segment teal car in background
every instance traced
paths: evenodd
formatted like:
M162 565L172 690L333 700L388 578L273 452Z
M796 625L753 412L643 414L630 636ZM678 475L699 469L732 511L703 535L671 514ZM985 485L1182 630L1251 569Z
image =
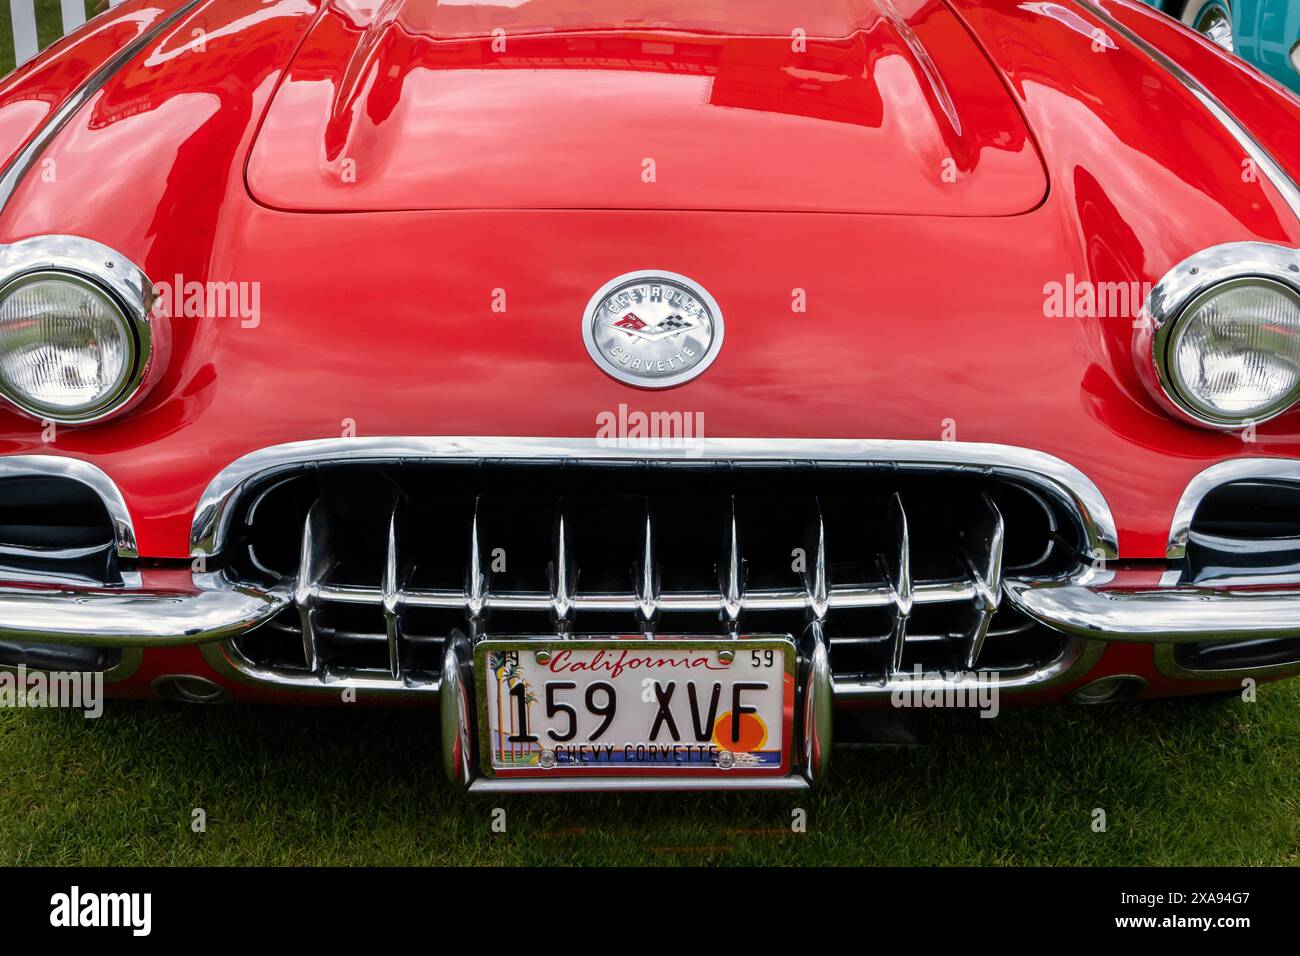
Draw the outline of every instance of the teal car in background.
M1199 31L1226 49L1231 50L1293 90L1300 92L1300 0L1145 0L1152 5Z

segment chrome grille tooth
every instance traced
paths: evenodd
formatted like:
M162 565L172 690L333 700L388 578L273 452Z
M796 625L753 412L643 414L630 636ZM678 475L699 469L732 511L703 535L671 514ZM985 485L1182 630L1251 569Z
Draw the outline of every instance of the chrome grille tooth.
M804 581L807 607L812 620L819 622L824 621L829 610L831 589L829 584L826 555L825 529L820 499L813 498L808 527L805 560Z
M913 607L913 584L912 580L910 538L906 512L900 494L894 493L887 506L888 524L893 534L888 551L882 555L882 568L889 591L891 606L891 627L889 653L885 677L887 683L901 669L906 641L907 624Z
M490 586L489 573L484 570L479 532L479 510L481 498L476 495L470 526L469 563L464 598L465 607L468 620L473 624L481 622L487 609Z
M724 555L719 570L719 587L721 618L727 630L733 637L738 635L746 598L741 540L735 496L731 496L729 518L723 546Z
M965 670L974 670L986 639L991 621L999 606L1002 584L1003 549L1005 530L1002 515L990 496L984 492L970 528L962 536L961 555L976 591L974 621L966 639Z
M553 535L553 558L548 567L551 590L550 596L552 617L558 631L564 635L571 627L575 600L577 571L572 558L565 502L562 498L557 501Z
M320 588L336 561L332 553L328 515L322 501L318 499L311 507L305 520L300 549L297 579L294 590L294 600L299 612L305 663L313 674L321 674L320 640L318 624Z
M403 591L404 582L401 578L398 551L398 522L399 508L395 506L390 515L388 530L384 572L381 587L382 604L385 620L390 674L397 681L403 680L401 660L403 622L402 617Z
M636 608L643 632L648 636L653 636L659 609L660 578L655 549L655 532L650 500L646 497L641 554L633 568L633 580Z

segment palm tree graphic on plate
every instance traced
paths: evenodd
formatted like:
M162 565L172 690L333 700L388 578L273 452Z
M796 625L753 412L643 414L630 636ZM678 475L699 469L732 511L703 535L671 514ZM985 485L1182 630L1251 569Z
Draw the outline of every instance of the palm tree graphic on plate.
M538 699L518 666L517 655L502 652L491 652L487 661L497 681L498 689L496 696L497 722L496 756L500 763L532 765L536 763L539 755L535 744L531 742L521 742L512 740L517 734L516 720L518 709L505 703L505 699L517 685L522 684L522 695L530 727L531 725L531 709Z

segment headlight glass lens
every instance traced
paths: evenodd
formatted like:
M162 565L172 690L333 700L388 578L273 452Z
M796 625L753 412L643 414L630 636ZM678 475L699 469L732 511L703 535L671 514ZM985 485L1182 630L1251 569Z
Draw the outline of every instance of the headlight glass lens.
M1285 285L1261 277L1228 281L1208 290L1191 302L1178 320L1168 343L1169 369L1174 388L1191 411L1210 420L1243 423L1279 413L1300 398L1300 295Z
M69 274L39 273L17 279L0 292L0 379L12 398L33 413L59 419L95 413L121 393L135 366L136 343L126 318L114 302L90 282Z

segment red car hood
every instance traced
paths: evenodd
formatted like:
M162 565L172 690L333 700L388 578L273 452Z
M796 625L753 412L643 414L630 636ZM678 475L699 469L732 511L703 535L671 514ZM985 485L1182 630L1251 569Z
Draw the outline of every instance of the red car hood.
M572 5L543 0L497 6L444 4L431 0L341 0L325 12L304 40L271 104L249 160L247 176L252 195L266 205L288 210L333 211L501 208L717 209L999 216L1023 212L1040 204L1048 186L1043 163L1020 115L991 65L951 10L939 4L918 16L912 0L766 0L678 4L613 0L575 21Z

